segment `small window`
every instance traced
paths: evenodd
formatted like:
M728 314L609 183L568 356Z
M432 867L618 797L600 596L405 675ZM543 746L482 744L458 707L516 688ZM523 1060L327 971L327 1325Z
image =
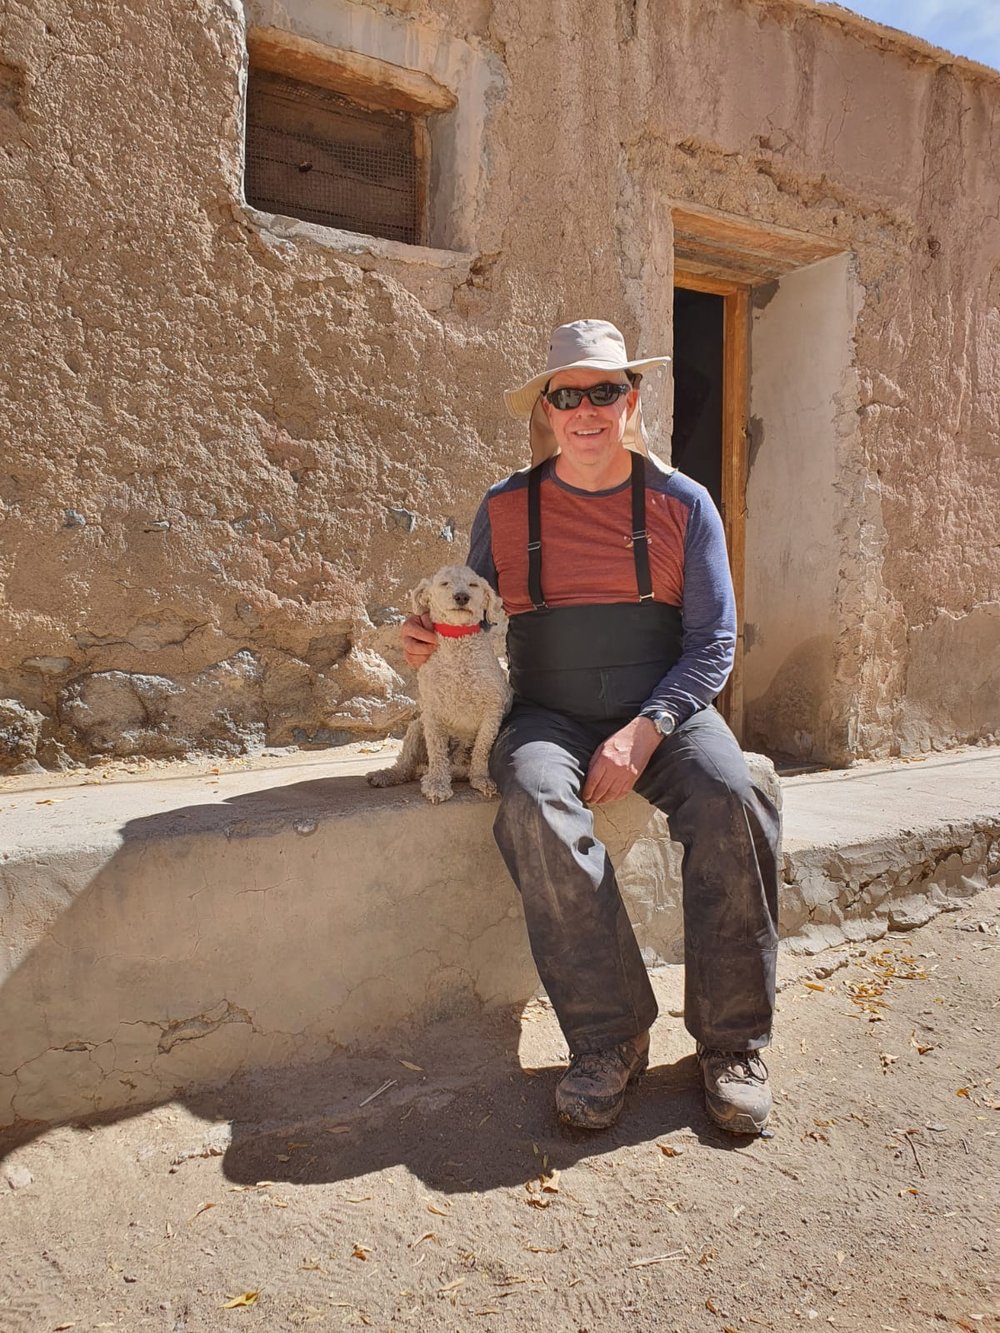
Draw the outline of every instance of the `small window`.
M245 193L247 202L255 208L345 230L412 244L424 243L425 230L427 153L424 119L405 111L372 108L332 90L251 65L247 90Z

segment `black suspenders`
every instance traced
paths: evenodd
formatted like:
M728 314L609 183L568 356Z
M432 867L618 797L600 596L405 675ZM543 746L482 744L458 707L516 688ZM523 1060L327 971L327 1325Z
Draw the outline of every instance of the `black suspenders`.
M648 539L646 520L645 458L633 451L632 458L631 493L632 499L632 544L636 575L636 579L640 602L652 599L653 594L648 552Z
M645 510L645 459L633 450L631 458L632 544L639 601L652 600L653 594L649 562ZM528 473L528 592L535 610L546 609L547 605L543 597L541 581L541 517L540 490L543 461Z

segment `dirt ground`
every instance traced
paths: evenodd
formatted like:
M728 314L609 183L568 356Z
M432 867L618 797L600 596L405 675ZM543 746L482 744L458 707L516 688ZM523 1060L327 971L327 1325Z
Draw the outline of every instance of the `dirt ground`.
M703 1111L690 1041L678 1017L681 989L677 968L656 974L662 1014L653 1035L653 1067L632 1094L618 1128L591 1136L559 1129L552 1114L552 1089L566 1051L548 1004L534 1000L522 1015L473 1016L412 1033L378 1051L284 1074L252 1077L109 1123L54 1128L12 1149L0 1165L0 1328L9 1333L112 1329L180 1333L298 1328L596 1333L628 1329L686 1333L833 1328L893 1333L1000 1329L997 1295L998 1209L1000 891L992 890L920 930L836 954L784 959L775 1042L769 1057L776 1097L772 1137L733 1140L711 1128Z

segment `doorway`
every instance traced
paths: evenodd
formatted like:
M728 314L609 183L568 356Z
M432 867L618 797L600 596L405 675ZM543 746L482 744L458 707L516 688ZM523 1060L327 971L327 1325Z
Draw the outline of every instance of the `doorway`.
M673 313L673 355L674 403L671 464L705 487L722 513L723 361L724 298L716 294L677 287L674 292Z
M736 600L738 626L734 666L728 683L715 703L738 739L742 739L743 713L743 640L746 465L748 421L748 382L750 286L677 271L675 275L673 349L674 401L674 426L671 445L673 465L706 487L722 516Z

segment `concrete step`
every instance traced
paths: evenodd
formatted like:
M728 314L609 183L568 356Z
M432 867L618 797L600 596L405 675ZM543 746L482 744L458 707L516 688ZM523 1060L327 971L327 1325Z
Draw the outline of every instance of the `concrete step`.
M69 1120L164 1100L191 1084L222 1081L241 1071L320 1060L336 1048L364 1046L393 1028L525 1001L537 986L517 898L490 837L494 806L462 787L448 805L431 807L413 786L376 792L363 781L363 771L386 764L386 751L375 757L315 758L285 768L28 790L15 784L0 795L0 1124ZM783 780L785 826L783 928L790 946L809 951L914 925L982 887L1000 871L1000 750L969 749L913 763L882 764ZM677 962L681 943L679 856L664 819L636 797L599 812L596 828L611 850L643 949L650 964Z

